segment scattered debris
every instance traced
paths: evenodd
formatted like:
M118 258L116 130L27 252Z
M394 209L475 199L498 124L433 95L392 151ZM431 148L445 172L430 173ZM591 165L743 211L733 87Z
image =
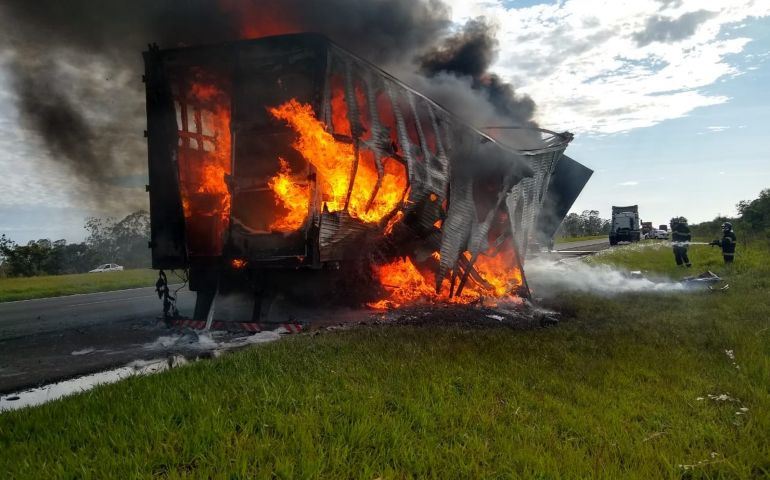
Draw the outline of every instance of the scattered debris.
M659 431L653 433L642 440L643 443L647 442L653 439L666 434L666 432L664 431Z
M733 350L729 349L724 351L726 355L731 362L732 366L737 370L740 370L740 366L737 364L735 355Z
M738 400L732 397L731 397L727 394L722 394L716 395L708 394L708 398L711 400L719 402L734 402L738 401Z
M519 329L528 329L557 324L559 320L557 313L537 307L528 301L508 304L502 303L494 307L488 307L469 305L443 305L429 304L406 307L388 312L384 315L377 317L377 323L389 324L459 326L465 328L505 327Z
M749 408L744 406L741 400L737 398L730 396L728 393L718 394L719 395L709 394L707 395L708 399L718 403L721 402L729 403L738 404L738 411L735 412L735 416L740 416L747 415L747 412L749 412ZM704 400L704 397L697 397L696 400L700 401ZM735 421L734 424L736 425L740 425L740 422ZM727 353L732 351L726 351Z
M720 454L712 451L709 455L710 459L701 460L693 464L679 464L678 467L684 470L690 470L710 464L716 463L724 461L724 458L719 458Z
M723 279L711 271L706 271L697 276L687 276L682 279L682 283L687 284L693 283L696 284L712 284L720 282Z
M78 350L71 352L71 355L76 356L87 355L96 352L95 348L89 347L91 348L86 348L79 350Z

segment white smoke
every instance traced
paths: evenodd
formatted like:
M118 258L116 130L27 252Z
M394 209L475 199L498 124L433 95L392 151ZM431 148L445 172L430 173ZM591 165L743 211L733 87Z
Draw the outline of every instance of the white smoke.
M644 277L638 272L632 272L615 268L605 265L590 265L580 261L555 261L542 258L538 258L528 261L525 267L528 283L534 295L540 297L545 297L564 292L579 292L606 295L640 292L678 292L687 289L684 284L663 279L653 280Z

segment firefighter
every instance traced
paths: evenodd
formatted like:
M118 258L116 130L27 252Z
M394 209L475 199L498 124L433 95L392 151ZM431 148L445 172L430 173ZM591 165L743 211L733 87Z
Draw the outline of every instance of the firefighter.
M724 222L722 226L723 235L721 241L719 239L712 241L710 245L721 246L723 257L725 264L730 264L733 262L736 248L736 236L733 230L732 224L729 222Z
M683 265L689 268L691 265L687 252L691 238L691 234L687 223L687 219L683 217L676 217L671 219L670 225L672 230L672 243L674 256L677 266L681 266Z

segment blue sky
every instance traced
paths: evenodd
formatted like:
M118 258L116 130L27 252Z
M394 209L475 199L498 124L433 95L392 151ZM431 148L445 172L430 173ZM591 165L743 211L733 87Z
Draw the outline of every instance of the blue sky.
M663 121L654 126L606 136L580 135L569 148L569 154L594 169L595 174L572 210L597 209L607 217L611 205L639 204L642 218L652 220L655 224L666 223L671 216L682 215L695 222L711 219L718 215L734 215L736 202L755 198L762 189L770 188L770 147L767 141L767 128L770 117L770 59L770 18L752 20L736 32L753 39L742 53L734 55L730 60L740 67L741 74L733 78L727 78L703 89L708 93L730 97L724 104L697 108L683 117Z
M492 69L514 84L519 92L530 95L538 105L537 119L544 128L573 131L575 138L567 153L596 172L572 210L596 209L608 217L611 205L639 204L641 217L659 224L681 214L696 222L734 213L737 201L755 198L761 189L770 188L770 143L766 142L770 105L770 1L762 0L566 0L555 2L504 0L445 0L452 8L453 20L458 25L482 15L496 26L500 52ZM123 180L112 198L93 201L86 185L56 165L56 158L41 163L32 159L48 155L37 136L19 123L7 67L14 53L3 45L0 31L0 229L18 243L39 238L81 240L86 236L82 226L86 216L124 215L132 211L123 205L146 205L143 138L144 119L134 111L144 103L136 69L117 74L98 59L62 56L60 77L77 94L78 76L111 77L102 88L87 92L95 109L87 114L95 119L113 117L125 122L126 131L136 132L121 151L142 161L127 161L118 174Z
M566 153L596 171L572 210L595 209L608 218L612 205L639 204L641 218L658 224L667 223L672 216L684 215L692 222L709 220L719 215L734 215L737 201L755 198L762 189L770 188L770 144L765 140L770 101L770 2L747 0L700 1L676 0L641 0L629 1L565 0L557 2L502 0L450 0L457 23L482 15L497 22L500 51L494 68L514 83L519 91L530 95L538 105L538 120L544 128L573 131L575 138Z

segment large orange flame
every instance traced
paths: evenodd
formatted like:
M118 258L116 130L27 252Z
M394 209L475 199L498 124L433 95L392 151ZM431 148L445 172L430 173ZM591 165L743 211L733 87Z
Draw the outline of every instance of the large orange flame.
M516 264L515 256L511 250L503 250L495 256L480 255L476 261L474 266L479 273L492 287L491 294L497 298L503 298L523 285L523 280L521 271Z
M298 135L292 146L317 170L317 185L326 208L331 212L347 210L351 216L368 223L375 223L380 221L397 207L403 198L408 183L405 165L394 159L383 159L384 174L376 195L372 198L378 182L378 175L373 151L361 148L357 167L356 152L352 144L337 140L316 117L312 107L292 99L268 111L276 118L286 121ZM271 225L272 230L283 231L295 230L304 223L308 211L309 193L301 195L293 191L291 195L278 189L285 187L291 172L288 166L282 164L281 171L269 181L269 186L288 213ZM349 184L355 167L355 178L351 189Z
M446 287L437 295L429 280L431 272L421 272L409 258L400 258L386 264L373 267L374 276L388 293L388 297L368 304L371 308L380 310L398 307L418 302L447 302L461 304L475 303L483 299L487 305L494 305L500 300L517 301L515 292L522 284L522 274L515 262L515 253L511 250L504 250L493 257L480 255L474 265L477 271L489 286L484 285L469 279L461 294L450 299ZM441 260L439 252L434 252L432 256L437 260ZM464 252L465 259L470 260L470 253Z
M310 202L310 191L309 186L299 185L293 177L289 165L283 158L279 158L280 165L280 169L279 173L270 179L268 183L269 188L273 191L276 197L276 205L282 206L288 213L283 216L279 216L277 220L271 224L271 229L275 231L287 232L296 230L302 226L306 220Z
M378 281L388 293L388 298L367 304L373 309L382 310L398 307L422 299L433 301L439 300L439 296L435 294L435 289L431 287L424 277L409 258L399 258L390 263L374 267L374 274Z

